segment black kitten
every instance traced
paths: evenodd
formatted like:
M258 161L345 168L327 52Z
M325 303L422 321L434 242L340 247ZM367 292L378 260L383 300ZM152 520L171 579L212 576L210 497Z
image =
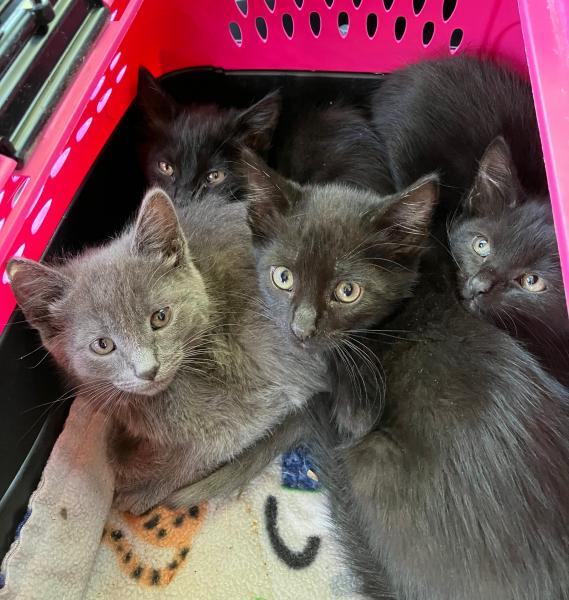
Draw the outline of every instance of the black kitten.
M273 162L278 172L289 178L302 184L314 184L339 182L385 194L393 192L394 188L383 158L383 146L364 111L348 101L336 101L324 106L307 107L293 115L284 115L275 135Z
M270 94L246 110L229 109L210 104L183 106L179 104L164 91L156 79L146 69L141 68L139 74L138 101L145 118L145 142L140 146L148 185L158 185L164 189L178 206L205 198L211 190L235 201L241 200L245 180L236 172L235 165L243 148L249 148L262 154L267 152L279 117L281 101L278 92Z
M425 173L439 171L443 185L442 194L448 188L454 196L456 191L466 192L474 178L479 161L490 142L499 135L503 135L510 146L523 187L531 192L545 192L547 188L544 165L530 84L512 72L491 62L465 56L422 62L392 73L379 88L373 97L372 108L374 125L384 144L391 173L398 188L404 187Z
M405 299L411 296L418 276L419 259L427 246L430 220L437 198L437 186L432 177L423 178L403 192L385 196L339 184L302 186L286 180L249 153L244 161L249 170L249 203L248 218L256 248L258 280L265 311L276 324L283 342L292 342L309 354L328 358L333 380L333 418L342 444L348 444L366 434L381 415L385 378L380 365L368 348L371 339L378 336L393 340L406 333L376 328L375 324L391 315ZM283 451L306 435L306 418L295 416L272 437L255 445L243 456L170 499L176 505L199 501L231 492L257 474L279 451Z
M473 313L493 322L528 344L530 348L555 375L567 380L569 373L569 326L560 264L552 213L546 198L525 193L521 186L507 144L499 137L490 146L483 157L473 186L463 203L463 213L450 224L449 231L450 248L458 266L459 293L465 307Z

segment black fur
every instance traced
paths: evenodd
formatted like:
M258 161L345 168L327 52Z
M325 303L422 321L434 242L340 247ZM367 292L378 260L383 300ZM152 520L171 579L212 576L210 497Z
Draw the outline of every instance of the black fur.
M281 102L278 92L271 93L246 110L229 109L210 104L183 106L179 104L163 90L158 81L145 69L141 68L139 73L138 102L144 118L144 139L140 151L148 185L158 185L166 191L178 206L183 206L194 200L202 200L212 191L234 201L241 200L245 179L236 172L235 165L243 148L248 148L265 155L269 148L273 132L278 120ZM208 174L215 171L222 174L223 181L209 183L206 178ZM161 161L166 163L174 169L172 175L165 175L159 168Z

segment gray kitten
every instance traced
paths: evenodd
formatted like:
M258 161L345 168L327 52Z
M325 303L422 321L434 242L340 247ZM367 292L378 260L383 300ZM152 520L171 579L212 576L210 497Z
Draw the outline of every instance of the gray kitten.
M202 477L258 439L327 385L323 363L317 356L309 357L292 343L282 342L257 295L257 285L250 240L243 204L227 204L221 199L199 205L178 217L168 195L156 188L146 195L136 221L119 238L56 266L16 258L7 265L12 287L26 318L40 333L44 344L80 391L91 397L93 408L104 410L110 418L109 456L116 473L118 507L137 513L147 510L179 487Z

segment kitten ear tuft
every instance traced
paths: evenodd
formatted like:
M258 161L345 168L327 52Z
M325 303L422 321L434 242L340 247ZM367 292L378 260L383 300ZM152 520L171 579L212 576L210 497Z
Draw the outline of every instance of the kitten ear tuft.
M260 157L248 149L244 149L241 154L241 164L247 181L246 188L246 199L248 203L247 221L253 235L253 244L261 245L274 236L277 232L280 219L289 212L300 195L300 186L284 178L269 168Z
M146 68L141 66L139 72L137 94L137 102L147 120L148 125L151 127L164 122L172 118L176 115L178 108L176 101L164 90L157 79Z
M260 153L267 151L270 146L274 130L275 129L280 115L282 102L280 93L278 90L269 94L253 105L239 114L236 119L237 135L245 146Z
M14 258L9 261L6 270L13 293L28 322L39 331L44 341L49 340L59 331L51 311L51 306L63 297L70 284L69 279L59 269L48 266L38 262L23 258Z
M421 254L424 249L423 243L430 233L431 219L439 198L439 178L437 174L430 174L421 178L404 190L393 195L383 201L372 215L372 222L381 232L383 238L393 246L392 251L396 254L402 254L413 256Z
M519 203L521 194L521 187L510 149L505 139L500 135L488 145L480 161L478 170L472 187L464 203L465 210L472 215L486 215L509 208L513 208Z
M143 200L135 223L132 244L132 251L137 254L144 255L161 255L164 260L172 260L176 267L188 258L187 243L174 206L168 194L160 188L149 189Z

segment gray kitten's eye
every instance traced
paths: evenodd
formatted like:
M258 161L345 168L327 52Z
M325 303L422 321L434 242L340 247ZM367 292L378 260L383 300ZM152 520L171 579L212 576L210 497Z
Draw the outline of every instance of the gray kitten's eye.
M491 247L490 243L486 237L482 236L476 236L472 243L472 250L479 255L484 258L488 256L491 252Z
M362 288L357 282L341 281L336 287L334 291L334 296L336 300L342 303L354 303L360 298L362 293Z
M206 174L205 178L207 185L212 186L212 187L217 185L224 181L227 175L225 171L221 170L213 170Z
M160 172L169 177L173 176L174 170L174 169L172 165L167 162L163 161L159 161L158 165Z
M95 353L99 355L105 355L109 354L114 351L115 347L116 347L112 339L107 337L102 337L104 338L99 338L92 342L89 347Z
M150 320L151 326L154 330L165 327L171 319L172 312L170 307L165 307L160 309L152 314Z
M536 293L544 291L546 289L546 285L543 279L542 279L536 274L531 273L523 274L519 280L520 285L526 290L530 292Z
M277 288L287 291L289 291L292 289L294 280L292 272L287 268L283 266L277 267L271 267L271 277L274 284Z

